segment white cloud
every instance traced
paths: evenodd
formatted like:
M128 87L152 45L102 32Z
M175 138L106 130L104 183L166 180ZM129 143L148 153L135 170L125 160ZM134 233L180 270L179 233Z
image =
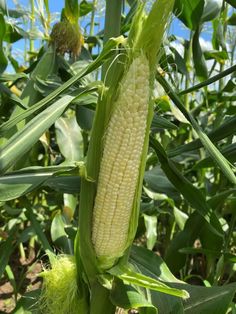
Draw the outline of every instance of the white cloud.
M205 38L200 37L199 40L203 53L205 51L213 50L212 44L211 41L207 40L203 39Z
M171 41L171 46L176 49L178 53L182 56L184 55L184 47L181 43L177 41L173 41L172 43Z

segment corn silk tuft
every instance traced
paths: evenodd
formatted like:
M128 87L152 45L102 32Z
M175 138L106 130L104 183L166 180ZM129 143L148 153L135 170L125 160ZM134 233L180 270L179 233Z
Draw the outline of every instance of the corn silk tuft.
M77 314L79 307L79 302L77 286L77 280L76 265L73 257L71 256L61 255L56 257L52 264L51 269L47 269L39 275L43 278L43 282L42 291L39 303L40 303L40 312L45 314Z

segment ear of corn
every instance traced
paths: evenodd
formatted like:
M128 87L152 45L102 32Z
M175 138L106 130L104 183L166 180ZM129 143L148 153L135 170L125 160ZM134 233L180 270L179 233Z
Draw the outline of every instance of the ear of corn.
M173 7L174 0L156 0L147 18L144 13L142 3L138 8L136 16L133 20L127 43L127 51L122 53L124 63L128 70L124 72L122 62L116 62L115 70L116 77L113 84L109 84L109 89L104 91L98 102L92 131L86 164L88 176L94 179L95 183L82 179L80 206L80 226L79 249L82 263L91 284L97 278L97 274L113 266L120 257L124 255L134 239L138 222L140 197L142 189L142 184L148 146L148 141L149 130L152 118L153 107L151 94L153 86L155 70L162 39L170 13ZM118 78L124 74L120 84L118 86Z
M134 198L139 175L139 171L147 124L149 97L149 64L147 59L144 55L140 55L139 57L133 60L122 82L118 98L114 106L114 111L109 122L105 137L104 149L101 163L93 215L92 240L97 257L101 261L102 267L110 267L117 258L121 256L129 245L129 229L130 229Z

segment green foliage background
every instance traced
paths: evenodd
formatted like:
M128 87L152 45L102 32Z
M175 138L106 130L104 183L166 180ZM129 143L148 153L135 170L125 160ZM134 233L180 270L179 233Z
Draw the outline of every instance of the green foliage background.
M151 127L149 151L143 185L139 224L134 246L131 251L130 261L136 269L145 274L169 284L173 287L187 290L191 297L186 301L158 292L137 291L131 285L123 287L123 282L118 280L115 288L111 293L111 300L115 305L125 308L141 307L140 313L156 313L154 306L162 313L236 313L234 298L235 289L236 235L236 190L235 186L236 138L235 28L236 22L236 0L219 1L207 0L176 0L172 19L179 19L179 26L189 30L189 38L172 35L172 22L162 47L159 68L156 73L155 112ZM115 51L122 42L118 39L109 41L110 37L127 36L138 1L108 1L105 16L105 29L96 30L96 18L100 1L65 1L64 15L71 21L80 23L86 18L89 22L83 32L85 42L79 56L70 55L62 56L57 54L50 42L49 36L54 20L49 9L49 4L46 0L40 2L42 6L36 11L33 4L31 10L26 13L19 6L10 11L4 1L0 1L0 141L1 145L0 164L0 279L9 281L13 287L14 303L12 313L31 313L29 300L37 298L37 291L28 292L28 298L20 298L27 290L25 282L29 268L23 267L20 261L28 261L33 250L34 254L33 264L42 259L46 261L45 252L74 253L74 244L78 223L78 202L80 191L80 180L84 167L101 80L109 82ZM14 57L12 51L16 42L23 38L26 42L23 62ZM203 49L201 37L207 31L211 49ZM25 27L26 14L32 18L29 31ZM17 260L21 271L15 274L14 260ZM40 42L39 49L34 45Z

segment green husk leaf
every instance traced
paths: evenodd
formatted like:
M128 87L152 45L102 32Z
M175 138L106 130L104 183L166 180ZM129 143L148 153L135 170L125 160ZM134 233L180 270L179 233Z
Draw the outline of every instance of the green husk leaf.
M144 22L139 36L137 41L134 45L134 52L141 50L146 54L148 59L150 63L150 68L153 70L157 61L156 57L159 52L165 31L169 20L170 12L172 12L174 1L172 0L158 0L160 1L155 1L149 14L147 18Z

